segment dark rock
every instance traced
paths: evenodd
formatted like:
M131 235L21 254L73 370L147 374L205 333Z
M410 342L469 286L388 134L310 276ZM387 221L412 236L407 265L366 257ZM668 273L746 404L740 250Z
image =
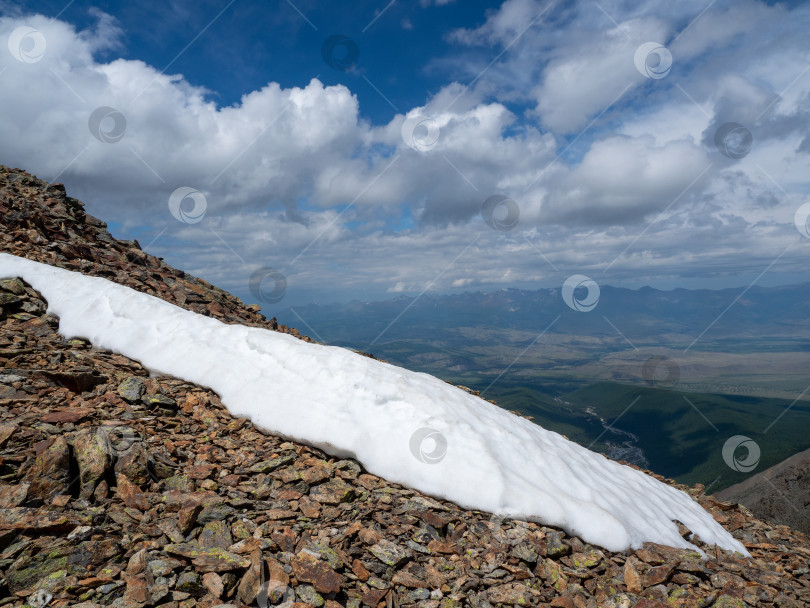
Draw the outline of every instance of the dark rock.
M551 531L546 534L546 552L549 557L558 558L570 553L570 547L562 541L562 536L560 532L555 531Z
M325 600L316 590L312 585L299 585L295 590L296 597L303 603L319 608L325 604Z
M75 435L72 441L75 457L78 463L80 479L80 497L84 499L91 499L97 484L105 474L111 465L111 449L106 434L98 432L96 428L83 428Z
M196 543L188 543L184 544L174 544L166 545L165 550L172 554L181 555L190 559L195 566L201 571L206 572L220 572L245 568L250 567L250 562L243 557L225 550L218 548L207 548L201 547Z
M140 377L130 376L120 383L118 390L118 394L126 401L130 403L137 403L145 393L146 389L144 382Z
M158 409L169 412L172 412L177 409L177 404L175 400L162 394L151 395L147 394L141 398L142 403L148 407Z
M528 542L520 542L513 547L511 553L513 556L528 563L533 564L537 563L539 556L537 549L534 545Z
M215 548L228 549L233 543L230 526L222 520L207 522L199 536L198 541L200 546L206 548Z
M150 458L142 442L136 441L127 449L118 455L117 459L114 466L114 471L119 474L124 474L133 483L139 486L146 484L149 479Z
M369 552L386 565L396 568L408 561L413 556L412 552L388 540L384 539L369 548Z
M195 594L199 593L202 590L202 586L200 576L195 572L184 571L180 574L175 585L175 588L180 591Z
M26 500L30 484L26 482L15 485L0 485L0 509L6 509L21 506Z
M65 437L60 435L52 440L49 440L38 449L36 458L33 465L26 474L24 481L29 482L28 499L37 498L48 501L58 494L69 494L69 447Z
M313 487L310 491L309 496L313 499L323 504L334 505L353 500L355 496L354 488L340 479L334 479Z

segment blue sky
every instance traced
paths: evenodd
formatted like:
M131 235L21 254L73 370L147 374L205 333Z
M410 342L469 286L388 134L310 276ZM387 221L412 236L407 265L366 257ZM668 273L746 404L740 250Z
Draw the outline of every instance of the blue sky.
M705 287L806 282L807 228L803 205L810 200L810 54L806 42L810 10L804 3L722 2L545 2L540 0L360 2L345 6L303 0L260 3L222 1L118 3L117 2L0 2L0 161L63 183L122 238L137 238L146 250L261 305L269 312L300 303L383 298L404 294L560 286L570 275L583 274L601 284ZM356 62L341 70L342 53L357 48Z
M486 9L497 8L498 3L475 0L423 7L417 2L354 2L351 6L303 0L292 2L243 2L217 1L149 3L81 2L60 2L15 2L23 12L58 15L81 30L95 27L98 20L92 11L100 10L114 18L122 29L121 46L98 56L109 59L121 57L141 61L163 70L171 61L169 73L181 73L191 83L211 90L211 98L221 105L236 104L244 93L259 89L272 80L284 87L304 86L315 76L327 85L345 84L360 100L361 116L377 123L387 122L397 113L385 98L402 110L417 106L446 83L446 71L433 63L454 53L454 47L444 37L452 29L474 27L483 23ZM360 53L358 70L349 73L325 65L320 50L325 39L335 33L347 35L357 42ZM183 50L208 25L207 29L194 44ZM364 78L380 89L383 98Z

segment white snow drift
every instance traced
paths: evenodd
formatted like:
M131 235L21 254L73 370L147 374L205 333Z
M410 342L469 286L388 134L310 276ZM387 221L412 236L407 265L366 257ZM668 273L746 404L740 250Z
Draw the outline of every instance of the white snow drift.
M318 447L333 455L356 458L372 473L466 507L554 525L614 552L651 541L678 547L693 547L681 537L673 520L678 519L707 542L748 555L745 549L689 496L629 467L623 466L431 376L372 360L341 348L309 344L283 333L237 325L227 325L101 278L90 277L6 254L0 254L0 277L22 277L47 299L50 312L59 316L62 335L87 338L97 347L110 349L137 360L153 372L170 374L215 390L232 413L252 420L259 428Z

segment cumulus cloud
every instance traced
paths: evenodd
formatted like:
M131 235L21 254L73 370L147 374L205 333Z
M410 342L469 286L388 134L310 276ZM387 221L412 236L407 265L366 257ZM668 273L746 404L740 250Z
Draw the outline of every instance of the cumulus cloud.
M289 277L289 290L328 301L354 294L549 284L576 272L603 273L609 282L729 273L778 255L780 239L800 238L791 223L808 175L810 72L801 34L810 20L808 10L749 1L700 13L704 3L627 7L623 2L581 3L557 7L532 0L506 0L479 28L453 32L448 39L479 54L464 55L466 82L450 81L418 107L405 109L381 125L363 119L356 95L345 85L326 86L315 77L306 86L285 88L272 81L230 106L216 105L211 92L138 60L116 58L125 38L122 25L98 10L94 27L81 32L59 19L17 13L0 19L0 37L18 47L0 50L0 162L25 168L46 179L66 182L72 194L86 201L90 212L117 223L169 261L246 295L247 276L259 265L272 265ZM637 47L648 40L669 45L674 67L664 78L646 78L633 63ZM205 219L191 226L176 221L168 207L169 196L179 187L195 188L206 198ZM716 131L731 121L748 128L755 144L735 159L716 147ZM485 222L481 203L496 193L511 198L520 215L513 227ZM46 44L39 54L36 32Z

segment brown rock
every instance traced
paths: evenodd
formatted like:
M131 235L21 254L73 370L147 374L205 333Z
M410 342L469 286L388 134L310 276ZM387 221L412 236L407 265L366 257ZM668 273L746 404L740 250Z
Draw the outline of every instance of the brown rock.
M145 606L150 600L151 595L148 589L146 578L142 575L128 577L126 580L126 589L123 598L126 607L136 607Z
M428 583L429 587L436 589L440 589L448 583L448 578L433 566L427 564L425 567L425 576Z
M136 441L122 453L118 457L114 467L114 471L125 475L135 484L140 486L146 484L149 480L149 457L141 441Z
M215 598L221 598L224 590L224 585L221 577L215 572L208 572L203 575L202 580L203 585Z
M22 530L34 532L59 531L71 530L77 526L86 523L77 513L62 513L40 509L20 507L0 508L0 530Z
M187 468L187 473L190 478L197 480L202 480L210 477L216 469L215 465L205 464L200 464L198 465L193 465Z
M520 606L536 604L539 594L537 591L528 587L524 584L520 583L506 583L506 584L490 587L487 592L487 597L490 603L497 604L519 605Z
M417 516L425 522L435 528L441 534L448 524L452 521L452 517L446 514L438 513L431 511L418 512Z
M282 564L272 557L268 556L264 556L264 561L267 567L269 580L274 581L284 586L288 585L290 583L290 579L288 575L284 570Z
M67 506L71 499L71 496L66 494L60 494L52 497L50 501L51 506L59 507L63 507Z
M319 517L321 511L321 507L319 503L304 496L299 502L299 508L302 513L307 517L313 519Z
M206 523L198 538L198 542L201 547L208 548L213 548L217 547L223 549L227 549L234 543L231 535L230 526L225 522L220 520Z
M331 469L323 466L316 466L304 470L300 474L300 478L309 485L314 485L330 477L332 473Z
M353 573L363 582L367 581L371 575L370 573L359 559L354 559L351 568Z
M376 608L388 591L384 589L371 589L363 595L361 599L362 604L369 607Z
M26 474L24 480L30 484L28 491L28 499L37 498L48 501L58 494L68 494L69 476L69 447L64 437L60 435L42 445L41 449L37 451L37 456L33 465Z
M89 409L77 408L73 408L69 409L63 409L55 410L44 415L39 419L43 422L52 424L75 423L89 416L93 411Z
M0 424L0 448L2 448L14 432L19 428L18 425L11 423Z
M625 562L624 569L624 577L625 583L629 592L637 594L641 592L643 588L641 577L635 565L631 559L629 559Z
M359 530L358 535L359 539L364 543L368 545L372 545L378 543L382 539L382 535L377 532L377 531L370 528L363 528Z
M258 594L262 582L263 564L261 550L257 548L250 554L250 565L240 581L237 591L237 597L244 603L249 605L253 603Z
M682 559L695 559L700 557L698 553L694 551L666 546L655 543L648 542L635 552L638 559L653 566L660 565L670 562L675 562Z
M140 488L130 481L128 477L122 473L118 473L116 481L116 491L118 496L124 503L128 507L144 511L149 509L149 502L147 498Z
M326 562L322 561L313 555L307 552L302 552L291 558L291 564L293 573L298 580L310 583L321 593L336 593L340 590L342 582L341 578Z
M182 534L187 534L196 524L198 515L202 510L202 504L197 502L184 505L178 513L178 528Z
M130 557L126 569L126 574L131 577L142 573L146 568L147 549L144 548L138 551Z
M293 519L298 516L298 512L293 510L285 509L270 509L265 512L267 518L274 521L286 519Z
M309 496L313 499L323 504L336 505L345 502L349 502L353 500L355 495L354 488L341 479L333 479L311 488Z
M297 539L295 534L292 530L285 528L279 531L274 531L271 536L272 540L280 547L282 551L293 552Z
M17 507L23 504L26 499L30 485L28 482L15 485L0 485L0 508L5 509Z
M242 555L250 555L257 549L261 549L263 545L262 540L252 537L239 541L228 548L229 551L235 553Z
M644 587L648 587L660 584L668 580L675 568L676 564L674 562L669 564L665 564L651 568L645 572L642 578L642 584Z
M403 585L403 586L411 588L423 588L427 586L426 581L418 578L405 570L401 570L394 573L394 575L391 580L395 584Z
M458 548L455 544L443 541L431 540L428 544L428 549L432 552L443 554L450 554L458 552Z

